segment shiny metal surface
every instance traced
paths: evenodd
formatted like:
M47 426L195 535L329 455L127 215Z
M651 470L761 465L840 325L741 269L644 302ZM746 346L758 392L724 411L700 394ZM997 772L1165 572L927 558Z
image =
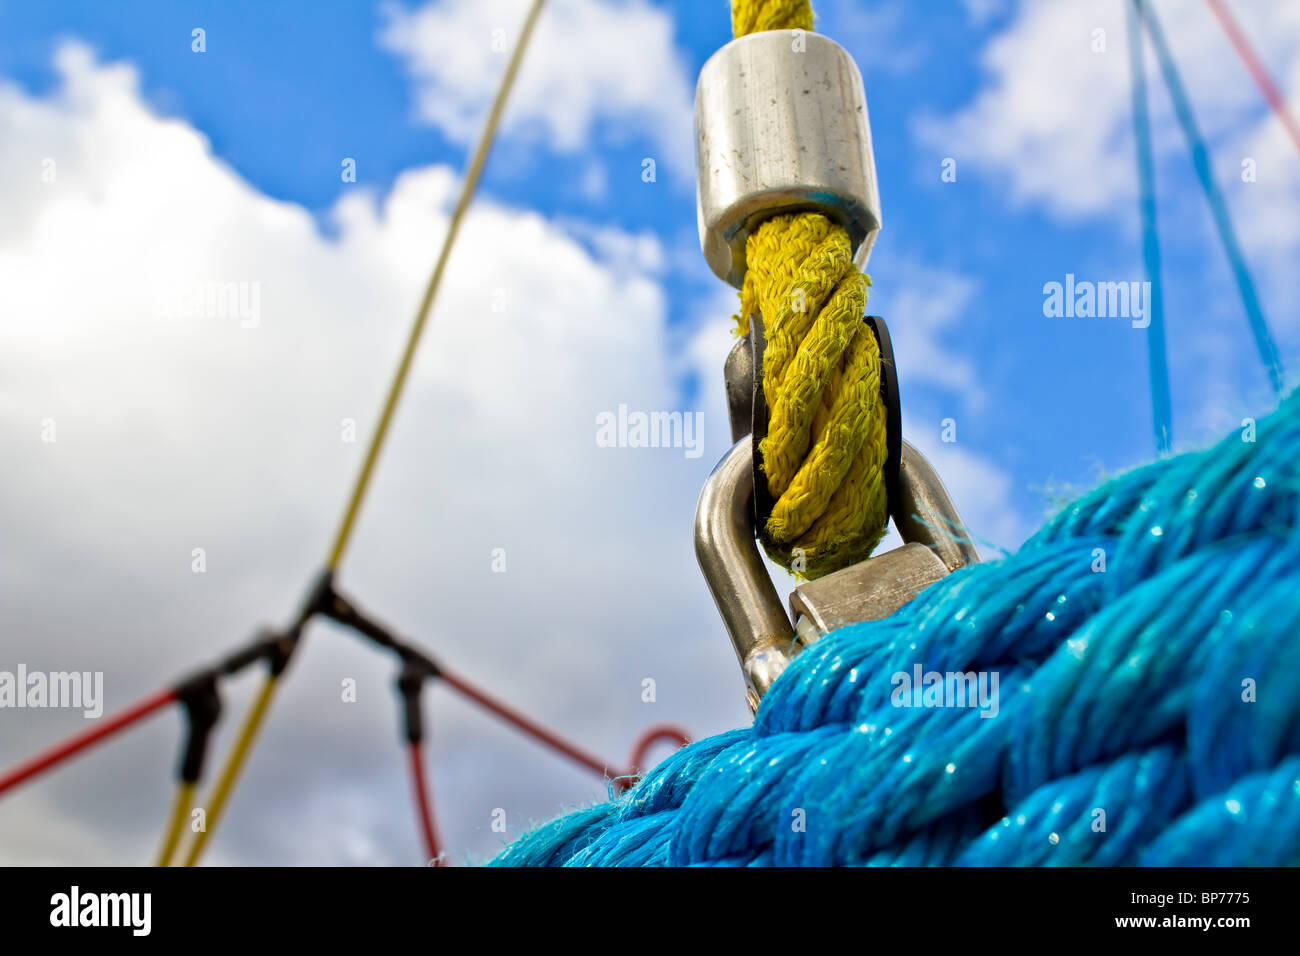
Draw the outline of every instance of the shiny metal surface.
M922 590L948 574L949 570L934 552L919 542L909 542L899 547L818 579L800 584L789 597L792 618L799 622L798 634L804 644L811 643L822 635L847 624L886 618L916 597Z
M754 366L750 336L738 338L727 356L724 367L724 381L733 443L751 434L754 402L753 381Z
M893 518L905 545L826 576L800 585L790 595L790 609L803 645L845 624L881 619L890 615L919 595L924 589L955 569L980 562L978 553L955 506L933 466L914 446L903 440L898 498Z
M978 551L941 479L929 461L911 444L903 439L899 484L899 501L892 516L903 541L921 543L934 552L950 571L980 562Z
M723 47L702 68L696 92L695 121L697 139L698 221L704 257L717 275L739 288L745 272L745 241L759 222L777 213L818 210L846 227L853 242L858 266L864 265L882 221L865 94L860 73L848 53L828 38L814 33L771 31L742 36Z
M705 483L697 505L694 535L697 558L746 677L752 707L798 651L793 629L761 557L754 535L752 500L753 489L751 444L747 434L726 454Z
M887 617L951 571L979 561L978 554L950 497L932 466L913 446L903 441L899 504L894 520L905 541L904 545L822 578L799 585L790 595L791 618L787 616L763 561L754 535L752 445L747 434L724 456L706 482L697 503L694 550L742 668L750 707L756 710L761 697L802 648L842 625Z

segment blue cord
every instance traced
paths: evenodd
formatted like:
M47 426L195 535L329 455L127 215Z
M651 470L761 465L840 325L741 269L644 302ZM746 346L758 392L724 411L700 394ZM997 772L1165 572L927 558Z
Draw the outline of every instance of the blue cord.
M1240 247L1224 200L1215 183L1207 149L1197 127L1192 107L1154 10L1142 0L1132 0L1144 21L1151 39L1174 106L1175 113L1185 136L1198 179L1209 203L1220 239L1230 264L1251 328L1261 360L1265 367L1274 392L1280 396L1284 388L1284 373L1281 360L1259 302L1253 282Z
M1148 303L1151 321L1147 329L1149 373L1154 433L1157 455L1164 456L1172 451L1171 393L1167 359L1154 177L1142 36L1139 18L1139 0L1126 4L1132 103L1138 175L1140 190L1139 204L1143 233L1143 255L1145 271L1152 288Z

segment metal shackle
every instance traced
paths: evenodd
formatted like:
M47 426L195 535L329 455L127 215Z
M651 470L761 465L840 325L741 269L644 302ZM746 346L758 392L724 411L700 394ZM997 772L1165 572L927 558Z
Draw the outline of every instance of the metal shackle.
M979 562L978 552L938 474L918 450L903 441L899 507L892 516L905 545L797 587L790 596L793 627L763 561L754 535L752 444L746 435L724 456L705 483L698 502L695 520L695 547L698 561L742 668L749 706L756 711L764 694L797 655L829 631L847 624L886 618L950 572Z
M697 558L740 663L746 684L746 696L752 710L756 711L761 697L799 651L794 630L764 564L755 539L753 497L754 488L752 446L748 434L724 456L705 483L696 506L694 541Z
M695 100L699 229L704 256L716 275L740 288L746 269L746 240L762 221L780 213L817 211L848 229L858 267L864 266L882 221L866 102L861 74L847 51L826 37L803 31L768 31L737 38L718 51L701 69Z

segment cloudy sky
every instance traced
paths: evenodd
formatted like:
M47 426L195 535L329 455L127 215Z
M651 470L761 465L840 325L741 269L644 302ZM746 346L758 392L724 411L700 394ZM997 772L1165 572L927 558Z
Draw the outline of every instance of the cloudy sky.
M291 616L326 550L455 197L458 179L523 17L525 0L433 0L427 3L84 2L0 8L0 670L103 670L109 712ZM695 231L691 108L695 74L730 34L725 1L552 0L539 26L339 579L346 591L457 670L619 764L644 726L667 720L710 735L748 719L733 655L696 567L689 533L696 495L729 438L720 382L735 297L704 266ZM871 259L872 307L894 330L907 437L933 458L986 552L1015 548L1060 498L1153 455L1145 334L1124 320L1045 318L1044 283L1143 279L1122 2L824 2L817 23L862 65L871 113L886 224ZM422 862L399 743L393 663L330 625L312 626L207 860L223 864ZM1285 364L1300 361L1300 159L1202 0L1156 0ZM1234 285L1148 48L1176 447L1194 447L1273 404ZM182 722L174 712L0 801L0 863L144 863L152 859L169 799ZM489 856L504 838L490 827L498 807L514 829L602 795L603 785L437 687L429 695L431 775L443 838L455 863ZM597 447L595 417L619 408L703 413L703 451ZM1230 3L1279 85L1300 103L1300 5ZM88 724L78 711L0 710L0 767ZM233 281L249 294L247 317L186 309L193 292ZM228 683L219 753L259 677ZM351 677L360 697L345 704L339 686ZM939 440L949 417L958 441Z

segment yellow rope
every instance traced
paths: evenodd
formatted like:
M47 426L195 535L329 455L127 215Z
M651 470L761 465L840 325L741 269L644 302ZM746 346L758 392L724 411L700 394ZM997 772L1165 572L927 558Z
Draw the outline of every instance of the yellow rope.
M865 559L883 536L888 518L883 468L887 456L886 411L880 396L881 358L877 342L863 320L869 280L852 262L852 247L846 230L818 213L779 215L759 225L746 245L747 270L740 295L738 334L747 334L750 315L762 314L768 344L764 354L763 387L769 410L768 433L759 445L774 507L760 537L771 559L811 579ZM732 0L733 30L737 36L765 30L812 29L813 17L809 0Z
M503 111L545 0L535 0L528 13L468 168L435 266L427 284L395 375L391 383L378 424L335 537L327 562L327 569L332 572L338 569L371 476L438 290L462 220L467 210L490 151Z
M768 30L792 29L812 30L814 17L809 0L733 0L732 7L733 34L737 37Z
M156 866L163 867L170 867L172 858L179 843L184 826L192 807L196 786L193 782L183 781L176 789L173 806Z

